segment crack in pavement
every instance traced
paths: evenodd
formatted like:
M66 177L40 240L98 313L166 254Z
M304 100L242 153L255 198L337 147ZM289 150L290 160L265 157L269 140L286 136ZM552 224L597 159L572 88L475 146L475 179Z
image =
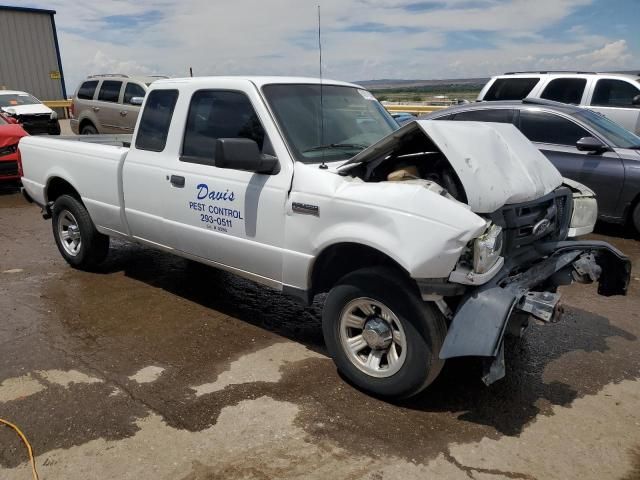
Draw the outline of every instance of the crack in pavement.
M500 475L512 480L538 480L536 477L522 473L505 471L497 469L491 469L479 467L466 466L456 459L449 450L443 454L446 460L453 464L467 475L470 479L475 480L473 472L492 475Z

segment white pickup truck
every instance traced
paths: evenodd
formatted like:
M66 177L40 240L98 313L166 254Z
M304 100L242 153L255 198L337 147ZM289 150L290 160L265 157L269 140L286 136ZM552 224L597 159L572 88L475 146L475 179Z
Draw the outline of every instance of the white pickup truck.
M626 294L631 264L623 254L605 242L566 240L591 231L598 211L592 191L565 179L512 125L468 122L415 121L399 127L372 95L354 84L303 78L215 77L160 80L151 85L132 139L113 137L62 139L27 137L20 141L25 196L42 206L45 218L52 217L53 236L63 257L73 268L92 269L107 257L110 236L129 240L233 272L308 302L326 291L322 322L326 345L339 370L358 387L381 396L411 396L434 381L447 357L486 356L484 381L488 384L504 376L503 341L506 332L521 332L532 316L547 323L558 319L559 284L598 281L600 295Z

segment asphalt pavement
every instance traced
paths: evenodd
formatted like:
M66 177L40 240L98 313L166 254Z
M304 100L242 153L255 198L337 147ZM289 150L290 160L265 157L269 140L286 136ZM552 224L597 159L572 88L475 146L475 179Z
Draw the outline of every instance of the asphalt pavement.
M624 230L604 227L595 237L610 241L632 258L635 271L628 297L599 298L594 285L576 285L562 289L566 312L562 323L531 327L523 339L509 341L506 351L507 377L486 388L479 379L480 363L473 358L448 362L438 380L417 398L396 402L381 401L359 392L338 375L324 348L320 326L321 299L307 309L282 295L237 277L139 246L113 241L109 258L97 273L74 271L59 257L51 233L51 223L13 190L0 191L0 416L20 426L33 445L42 479L370 479L640 479L640 268L640 243ZM0 425L0 479L29 479L26 450L14 432Z

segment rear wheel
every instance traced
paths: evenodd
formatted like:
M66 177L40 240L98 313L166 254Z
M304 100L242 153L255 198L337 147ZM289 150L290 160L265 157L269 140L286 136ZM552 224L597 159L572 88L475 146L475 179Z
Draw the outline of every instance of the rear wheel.
M328 293L323 312L323 332L328 349L340 372L356 386L377 395L391 397L407 397L417 394L435 380L445 362L438 357L446 332L445 319L439 311L424 303L415 290L407 280L392 270L381 268L366 268L347 275Z
M98 134L98 132L96 128L93 124L88 123L88 124L83 125L80 132L81 135L94 135Z
M59 250L64 259L73 267L84 270L91 270L104 260L108 252L109 246L109 237L98 232L85 207L78 199L68 195L61 195L54 203L52 211L52 224L54 239Z

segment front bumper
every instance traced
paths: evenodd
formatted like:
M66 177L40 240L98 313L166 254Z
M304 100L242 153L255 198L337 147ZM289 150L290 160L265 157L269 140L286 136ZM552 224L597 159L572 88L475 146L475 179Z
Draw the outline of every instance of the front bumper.
M80 134L79 127L79 120L75 118L71 118L73 119L70 119L70 127L72 131L75 135L79 135Z
M599 281L598 293L603 296L626 295L631 271L631 262L624 254L609 244L601 241L560 241L535 244L518 256L507 260L499 273L482 287L467 290L455 313L448 333L440 353L440 359L464 356L478 356L499 359L502 354L504 334L512 315L518 311L531 313L523 299L529 292L554 292L558 286L578 281L585 283ZM498 374L488 379L494 381L502 377Z
M60 135L61 131L60 123L58 119L52 119L47 116L39 115L38 116L32 115L28 116L24 116L16 117L25 131L26 131L31 135L39 135L43 134L54 135Z

